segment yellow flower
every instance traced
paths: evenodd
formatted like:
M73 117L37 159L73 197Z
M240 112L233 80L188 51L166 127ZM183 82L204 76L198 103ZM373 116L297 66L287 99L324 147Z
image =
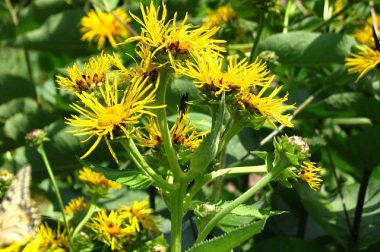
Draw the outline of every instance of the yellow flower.
M162 136L155 121L153 117L149 117L149 121L147 125L143 128L146 130L147 134L145 134L142 130L138 130L135 137L137 141L137 145L150 148L156 148L161 144L162 140Z
M224 23L226 23L236 17L236 13L235 10L228 5L225 5L218 7L218 9L214 11L212 11L208 13L206 18L203 20L205 24L211 27L214 26L219 26Z
M136 66L128 69L124 66L119 57L115 53L113 59L113 64L118 68L117 72L122 76L127 79L131 81L138 79L142 77L144 78L149 77L149 81L154 81L157 77L157 68L160 68L154 62L154 57L151 52L149 48L141 44L137 45L136 53L140 59L138 63L135 59Z
M131 206L127 206L118 211L121 213L119 214L128 219L131 226L132 227L138 232L140 231L140 223L144 229L150 233L159 233L158 227L156 225L152 218L153 210L153 209L147 207L150 203L146 200L144 200L140 202L134 201Z
M97 234L96 238L111 247L112 250L124 251L122 246L123 242L128 240L130 237L135 235L134 229L130 226L124 226L123 223L124 218L119 214L115 211L111 211L108 216L106 209L101 209L96 215L96 216L91 218L90 222L86 225L90 228Z
M170 133L171 139L173 143L189 148L190 150L194 150L198 148L203 139L207 132L198 132L195 127L189 124L188 116L186 110L185 112L179 111L178 114L177 119L172 127L171 126ZM153 118L149 118L149 122L145 128L147 134L140 130L136 134L137 145L150 148L157 148L162 142L162 136L158 128L156 123Z
M255 88L257 85L262 86L270 80L268 76L269 72L266 67L266 64L264 63L258 58L253 63L249 64L246 59L239 61L236 58L229 60L227 70L223 72L223 59L209 51L207 51L201 55L197 54L194 58L194 62L188 61L183 66L179 64L176 65L176 71L180 73L195 79L195 86L201 89L204 88L206 92L211 91L218 95L224 92L235 90L239 92L242 89Z
M374 23L372 17L369 17L364 25L364 26L359 29L357 29L353 35L353 37L357 39L357 40L365 45L370 47L374 49L375 48L376 48L374 39L372 27ZM380 27L380 16L377 16L377 26Z
M197 149L203 140L203 137L208 133L206 132L197 132L195 127L189 124L188 119L187 111L186 108L184 112L180 110L178 113L177 119L172 127L171 126L170 132L171 138L173 143L188 147L189 149L193 150Z
M57 83L65 90L70 90L80 92L85 91L89 91L91 88L103 85L105 83L106 75L112 65L112 61L109 55L103 54L98 58L90 58L89 62L84 64L84 69L83 71L78 68L77 64L74 64L72 68L67 68L68 77L57 76Z
M272 77L267 83L260 91L257 95L252 93L248 90L244 91L239 94L239 104L243 106L243 108L254 113L258 116L263 116L267 117L267 121L272 125L275 126L274 121L276 121L285 126L289 127L293 127L293 124L289 120L290 114L282 115L281 113L282 111L295 108L294 105L283 105L283 102L287 101L288 97L288 93L282 98L273 98L278 94L283 86L275 88L269 96L264 96L265 91L267 90L272 82L274 77Z
M91 185L96 186L100 186L107 189L121 189L122 185L116 182L110 180L106 178L103 174L95 172L90 169L86 167L82 167L84 168L79 172L79 179Z
M5 183L11 181L13 178L13 174L9 173L9 171L5 169L3 170L1 170L0 173L0 184L3 183Z
M91 42L94 41L98 41L98 47L99 49L103 48L107 40L111 44L112 48L117 46L117 42L128 37L128 31L123 23L127 23L131 21L130 17L125 11L118 7L113 13L106 13L99 10L90 10L86 17L81 18L81 32L83 33L82 40Z
M319 173L321 170L321 168L315 166L315 163L307 161L305 161L303 167L302 165L302 169L298 174L298 176L303 180L307 182L311 189L316 190L314 191L318 190L322 181L321 177Z
M41 224L36 239L40 240L39 249L39 251L53 251L58 252L69 251L69 239L68 241L66 230L64 229L61 230L60 226L58 226L57 231L53 230L45 224Z
M89 137L81 142L85 142L96 136L94 144L90 148L81 158L87 157L97 146L102 138L104 139L110 152L118 164L118 160L110 144L108 138L113 141L114 137L114 130L118 128L128 139L133 126L139 123L141 118L144 114L155 115L148 109L157 108L160 106L149 106L148 104L153 102L155 97L155 91L158 85L159 77L153 89L153 84L147 84L147 79L143 80L142 78L133 81L128 88L120 94L118 88L117 79L115 78L113 84L109 83L108 78L106 78L106 83L100 89L102 99L97 98L86 92L76 93L83 105L75 104L69 105L84 117L83 118L73 114L72 117L67 119L66 123L72 126L80 127L80 129L69 131L78 136L87 136Z
M360 51L360 52L356 54L351 52L350 57L349 57L345 59L345 65L349 68L348 71L350 74L359 73L359 75L355 82L357 82L366 74L377 66L380 62L380 51L371 49L370 47L366 46L357 46L357 47Z
M141 35L128 38L125 42L139 41L144 45L145 45L154 49L153 56L162 49L164 53L167 54L173 66L174 66L174 60L177 55L183 55L199 53L206 50L211 50L215 52L221 52L226 50L224 48L217 45L226 41L220 40L210 38L218 31L217 27L210 28L206 27L198 27L190 24L186 24L188 16L186 15L182 22L177 27L177 13L175 13L173 18L166 23L167 10L164 4L160 19L159 16L160 6L156 9L152 1L149 7L144 8L144 7L141 3L140 7L142 14L143 20L132 14L131 15L142 27Z
M70 214L75 214L75 213L83 211L89 208L90 204L86 202L83 196L70 200L70 202L66 205L64 210L65 214L69 215Z

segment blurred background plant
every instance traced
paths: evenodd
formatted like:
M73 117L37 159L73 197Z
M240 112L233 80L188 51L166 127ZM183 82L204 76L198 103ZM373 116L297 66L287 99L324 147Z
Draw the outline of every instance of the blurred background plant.
M291 116L295 128L273 127L265 124L260 131L247 128L231 139L220 164L221 168L259 165L263 161L251 151L273 151L272 139L276 134L301 135L305 138L312 154L312 160L322 167L324 184L320 191L314 192L301 183L292 190L274 183L257 193L246 204L269 211L253 216L272 215L261 232L240 246L236 251L306 251L378 251L380 244L380 195L380 160L377 152L380 148L379 107L380 84L377 70L378 56L374 57L373 69L355 82L363 69L350 75L345 64L345 58L350 58L350 52L357 53L356 45L366 44L376 54L377 13L380 9L378 1L323 0L307 1L294 0L282 1L175 1L167 1L169 16L178 11L178 19L184 18L187 11L191 23L221 26L216 37L227 41L227 57L233 58L247 56L253 59L258 56L267 62L271 73L276 75L276 87L284 83L283 91L290 92L289 104L295 103L298 107ZM121 206L133 206L137 200L145 209L154 209L154 215L158 216L157 227L168 239L170 230L169 213L162 198L144 177L137 174L133 180L117 181L123 187L110 190L86 184L84 169L78 179L78 171L84 164L78 162L78 156L86 152L91 145L82 143L66 131L74 128L64 124L64 119L74 112L68 105L75 100L75 96L66 90L57 88L56 75L66 75L65 68L76 63L81 69L89 58L103 51L110 53L113 47L139 29L137 22L133 22L128 13L139 13L139 1L100 1L51 0L17 1L5 0L0 5L0 121L0 148L3 171L0 175L1 193L5 191L18 167L30 162L33 168L32 192L40 212L49 218L40 234L55 232L55 245L67 249L63 227L56 227L61 217L57 201L42 159L36 150L25 145L24 136L33 129L43 128L50 140L44 144L68 213L74 214L70 221L81 223L94 200L101 208L92 208L96 213L82 231L77 232L79 246L90 250L103 249L97 242L115 246L127 242L133 231L127 230L133 219L126 209L119 211ZM261 176L256 174L238 176L226 175L203 187L199 200L212 199L212 205L199 206L193 211L205 217L217 207L220 200L232 200L255 184ZM181 96L187 93L191 101L200 97L191 79L177 79L168 87L167 110L171 124L176 121ZM99 145L86 160L116 170L130 169L134 163L123 160L118 167L106 145ZM189 114L193 126L200 132L207 132L211 126L211 119L204 107L193 105ZM90 35L84 27L95 27L97 16L112 20L116 17L107 12L101 13L102 6L114 11L122 22L109 22L108 26L119 26L122 32L109 34L100 27ZM191 247L196 238L196 217L189 213L185 219L183 248ZM252 217L244 219L237 214L230 214L209 237L216 235L252 220ZM113 241L107 237L107 222L110 218L115 223L120 221L120 239ZM134 60L125 54L135 55L134 46L126 43L120 56L125 66L134 65ZM167 248L162 236L157 236L157 242L142 240L149 252L155 247ZM81 18L91 14L93 23L86 22ZM96 237L95 247L89 246L92 237ZM113 146L115 153L122 153L121 148ZM95 86L98 81L92 76L84 76L92 79ZM90 233L101 226L102 232ZM86 199L76 198L86 194ZM143 1L146 6L151 1ZM95 41L87 43L87 38Z

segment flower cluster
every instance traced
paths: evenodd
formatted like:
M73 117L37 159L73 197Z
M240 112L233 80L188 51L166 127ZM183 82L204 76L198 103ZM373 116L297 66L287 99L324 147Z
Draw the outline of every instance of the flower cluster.
M95 234L96 239L101 241L108 245L112 250L123 251L123 244L132 242L140 233L145 232L149 235L158 234L159 232L158 228L153 218L153 210L147 207L149 203L146 199L140 202L134 201L131 206L126 206L117 210L108 211L103 208L93 216L87 225Z
M211 50L215 52L222 52L226 50L218 44L226 42L222 40L213 39L212 36L218 31L217 27L210 28L202 26L201 28L187 23L187 14L184 18L182 22L177 25L177 14L175 13L173 18L167 21L167 10L165 5L162 6L162 10L160 14L160 7L156 9L152 1L150 6L145 8L141 3L140 7L142 15L142 19L132 14L131 15L142 27L141 35L128 38L125 42L139 41L139 45L149 48L152 52L152 57L158 54L169 57L167 58L173 66L175 61L182 58L185 56L192 56L208 50Z
M185 111L179 110L176 120L173 125L170 129L170 136L173 144L183 147L192 151L198 148L207 132L200 132L192 125L189 122L188 109L183 110ZM154 118L150 118L148 124L144 128L139 130L136 135L137 144L141 146L156 149L161 145L162 141L162 136L158 128Z

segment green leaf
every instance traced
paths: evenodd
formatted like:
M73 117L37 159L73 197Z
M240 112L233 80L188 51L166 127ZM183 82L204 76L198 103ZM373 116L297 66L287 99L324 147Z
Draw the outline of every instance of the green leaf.
M4 75L0 75L0 94L1 92L0 100L0 104L2 104L13 99L13 98L24 97L36 97L35 89L34 88L33 83L25 79L18 76L13 75L3 74Z
M203 242L195 245L195 246L186 251L188 252L199 252L220 251L229 251L234 248L238 246L248 239L257 234L261 232L266 222L266 218L265 218L258 221L242 226L231 231L225 234Z
M85 166L90 168L96 172L102 173L105 177L109 179L130 187L136 189L145 189L149 187L152 183L152 181L150 178L143 174L139 171L135 170L131 170L125 171L112 169L93 164L93 163L83 160L78 159L81 164Z
M346 222L341 198L336 191L328 194L316 193L307 188L299 188L301 200L305 208L315 221L319 223L326 232L340 242L341 244L346 245L350 238ZM368 186L364 204L359 235L358 244L359 248L365 248L372 244L376 243L380 238L378 231L380 228L380 204L379 200L380 194L380 182L376 180L371 180ZM354 218L358 192L359 188L359 184L356 183L352 184L343 184L342 188L342 192L348 215L352 226L352 222Z
M279 58L279 63L290 65L324 65L336 63L341 65L344 61L344 58L347 57L352 48L356 43L354 38L348 35L336 34L325 34L301 31L297 31L284 34L276 34L269 37L260 43L259 47L259 51L269 50L275 52Z
M293 252L315 252L326 251L326 249L316 242L310 241L302 240L298 238L289 236L278 236L276 237L272 237L258 242L254 244L254 251L270 251Z
M16 98L8 102L4 103L0 105L0 118L3 119L7 119L19 112L29 113L33 113L34 112L38 109L38 105L36 101L34 99L28 98Z
M37 29L25 33L17 36L15 38L4 41L6 46L27 48L28 49L70 53L75 53L77 56L89 53L88 45L80 40L81 35L78 28L80 22L80 18L85 14L82 10L69 10L49 17L43 25Z
M271 216L281 214L286 212L280 211L272 211L263 209L259 209L252 206L241 204L224 217L217 225L223 232L228 232L237 227L245 224L255 220L267 218ZM220 206L222 209L227 206L230 202L224 202L222 206Z

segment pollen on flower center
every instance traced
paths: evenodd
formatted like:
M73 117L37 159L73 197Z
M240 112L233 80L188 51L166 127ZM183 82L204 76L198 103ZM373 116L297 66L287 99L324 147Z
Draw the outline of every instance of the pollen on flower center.
M121 105L119 104L117 104L108 108L100 115L99 114L98 122L98 126L103 127L108 126L117 125L121 124L124 118L125 114L125 108Z

